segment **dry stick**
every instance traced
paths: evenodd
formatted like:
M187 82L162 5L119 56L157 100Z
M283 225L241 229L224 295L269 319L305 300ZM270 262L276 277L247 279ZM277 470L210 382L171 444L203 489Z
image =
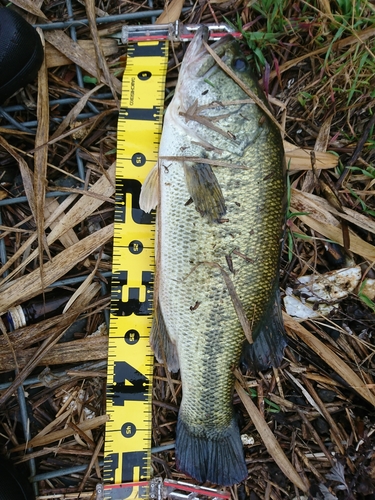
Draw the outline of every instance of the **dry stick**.
M302 377L309 390L323 413L325 418L331 427L331 435L333 438L340 451L341 455L346 456L346 461L347 465L352 473L356 472L355 471L355 467L351 460L346 455L344 447L342 443L344 439L337 425L316 392L314 388L308 379L302 375Z
M103 435L101 435L98 441L94 451L91 458L89 465L86 472L85 473L81 483L78 490L81 493L89 476L92 468L100 452L104 440Z
M301 221L312 229L321 234L325 237L343 246L342 229L329 223L320 221L313 217L305 215L298 215L298 217ZM375 261L375 247L354 234L350 233L350 245L349 250L361 256L370 261Z
M92 449L95 447L95 443L83 430L79 428L77 424L75 424L72 422L68 422L67 425L75 431L75 434L77 434L86 442L90 449Z
M87 338L57 344L52 347L49 351L44 353L43 357L36 361L38 365L59 365L63 363L77 363L98 360L103 360L107 358L108 342L108 337L105 335L102 336L86 337ZM17 361L20 367L26 366L33 358L38 348L31 347L27 349L22 349L17 352ZM11 352L0 352L0 361L1 371L9 371L14 369L14 359ZM70 375L75 375L72 371Z
M307 427L319 446L326 457L327 459L330 463L332 467L336 464L332 456L329 452L325 446L318 433L307 418L303 411L302 412L299 408L295 407L296 410L306 426Z
M302 480L303 480L305 484L309 484L309 481L306 474L303 466L300 461L298 457L298 448L294 441L293 446L293 455L292 453L293 463L295 469L300 476ZM294 485L296 496L299 500L301 500L301 498L298 492L298 488Z
M28 446L34 448L40 446L44 446L48 444L74 435L77 432L68 426L67 428L56 431L49 434L45 436L41 436L37 435L29 441ZM109 419L109 415L102 415L85 421L77 425L78 428L83 431L94 429L106 423ZM12 448L11 453L24 450L26 444L22 444Z
M74 123L78 116L85 106L90 97L101 88L104 84L101 84L88 91L81 96L79 100L69 112L52 135L50 139L58 139L61 134L71 125Z
M216 132L226 138L226 139L233 140L233 136L229 132L224 130L217 126L212 123L212 118L210 119L197 113L196 114L192 114L187 112L179 112L180 116L184 117L187 121L195 121Z
M232 168L236 169L249 170L250 168L244 165L238 164L234 164L227 162L215 159L204 158L197 156L159 156L159 160L163 160L181 162L189 161L197 163L204 163L218 167L223 167Z
M164 9L162 13L156 20L156 24L160 24L171 23L180 19L182 9L184 2L183 0L172 0L169 2L164 2Z
M60 192L64 192L68 193L88 196L96 199L106 203L115 204L115 200L113 200L113 199L91 190L77 188L69 187L67 188L62 186L58 188ZM54 188L49 188L48 191L52 191L52 192L56 189Z
M337 191L333 183L327 173L323 171L320 176L318 176L315 167L315 153L311 151L312 170L315 176L322 195L340 214L344 213L343 204ZM339 215L339 220L341 224L342 235L343 243L344 250L347 251L350 246L350 239L348 226L345 220Z
M299 190L292 188L292 203L299 199L300 202L309 204L312 203L315 207L319 206L320 210L324 212L325 211L335 216L340 216L346 219L347 221L352 223L365 231L375 234L375 222L371 220L367 217L347 207L343 207L344 213L340 213L326 201L326 200L311 193L303 193ZM301 211L312 212L308 209L302 209Z
M0 407L5 404L8 399L12 396L14 392L32 371L38 363L49 350L58 342L65 332L68 327L73 323L80 313L78 311L77 313L67 316L62 328L59 328L55 334L51 337L46 339L41 345L28 363L16 377L10 386L4 392L0 398ZM66 321L70 321L67 323Z
M71 60L68 58L54 47L52 45L48 44L46 48L47 60L47 68L53 68L63 66L71 65ZM107 38L103 39L102 37L101 42L103 47L104 53L106 57L112 56L117 53L119 48L116 40ZM94 58L95 54L94 42L91 40L86 40L78 39L78 44L83 47L84 50Z
M34 217L35 217L35 201L34 190L33 175L25 160L19 155L15 148L8 143L1 135L0 137L0 144L18 163L20 171L25 192L29 205Z
M308 470L314 474L317 478L319 482L323 483L326 481L323 477L319 472L312 464L310 461L302 451L297 446L295 449L297 454L301 459L305 465Z
M342 435L336 423L332 417L327 410L325 406L316 392L311 382L307 378L302 375L302 379L308 390L315 402L318 406L325 419L331 427L332 433L333 438L341 454L344 455L345 451L344 447L342 443L344 440Z
M12 0L12 3L32 14L45 20L47 20L47 18L43 12L35 5L35 0Z
M257 408L247 393L242 387L240 383L236 380L235 385L236 391L245 407L256 428L262 439L269 453L286 476L302 491L308 491L309 486L304 483L286 456L280 445Z

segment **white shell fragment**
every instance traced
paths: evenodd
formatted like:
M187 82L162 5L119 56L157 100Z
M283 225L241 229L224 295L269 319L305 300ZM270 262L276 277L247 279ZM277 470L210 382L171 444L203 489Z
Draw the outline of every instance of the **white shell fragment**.
M253 437L247 434L242 434L241 437L242 444L245 446L245 445L249 446L254 445L255 441Z
M286 311L290 316L304 320L308 319L321 317L322 313L321 311L323 304L321 304L317 310L313 310L312 304L308 304L304 303L298 298L294 296L291 288L287 288L286 292L287 294L284 298L284 306ZM327 310L324 314L326 315L332 310L334 306L330 306L324 305Z
M301 319L315 318L328 315L334 308L337 302L344 299L358 287L362 275L360 266L349 268L345 268L325 273L324 275L310 275L301 277L297 281L297 289L287 288L284 303L286 311L289 315ZM316 308L317 302L319 303Z

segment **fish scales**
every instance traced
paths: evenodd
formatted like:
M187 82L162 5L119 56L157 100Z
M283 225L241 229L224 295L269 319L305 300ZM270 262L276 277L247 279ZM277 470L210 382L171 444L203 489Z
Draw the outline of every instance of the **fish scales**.
M250 362L256 370L280 364L285 343L278 299L278 276L280 245L285 214L285 173L283 148L279 130L264 113L223 69L219 68L204 46L207 31L202 27L190 45L183 61L174 97L166 112L157 166L146 181L141 194L141 206L147 211L157 203L157 273L155 298L156 313L151 340L158 360L165 360L172 371L181 370L183 396L179 413L176 440L177 465L188 474L203 482L207 480L220 485L231 485L244 479L247 474L239 432L232 405L234 380L233 368L238 366L246 339L234 301L235 295L251 326L256 347L248 347ZM214 49L226 65L245 82L247 86L263 100L263 96L249 71L248 64L233 38L219 41ZM228 277L233 286L228 286Z

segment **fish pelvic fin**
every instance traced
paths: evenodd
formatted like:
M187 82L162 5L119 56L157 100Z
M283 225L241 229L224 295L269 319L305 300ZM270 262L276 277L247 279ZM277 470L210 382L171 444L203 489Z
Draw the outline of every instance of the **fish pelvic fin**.
M176 464L179 469L188 475L203 483L207 481L222 486L231 486L244 480L248 475L239 429L234 417L229 426L221 431L214 430L202 431L189 426L183 419L180 414L178 418L176 438Z
M219 221L224 216L226 212L225 202L220 185L210 165L203 163L195 163L188 161L184 162L185 178L188 191L193 201L197 211L211 223Z
M169 371L176 372L179 370L179 362L176 345L171 341L159 304L157 304L156 307L150 335L150 343L156 358L161 363L165 363Z
M278 284L278 279L276 282L270 303L270 307L266 308L262 318L253 332L253 345L245 342L242 355L242 361L245 366L255 372L266 370L272 367L278 367L281 363L287 343L285 331L282 318L280 295Z
M144 212L149 213L154 209L155 209L159 202L159 166L157 162L149 173L144 182L142 186L140 195L139 202L140 207Z

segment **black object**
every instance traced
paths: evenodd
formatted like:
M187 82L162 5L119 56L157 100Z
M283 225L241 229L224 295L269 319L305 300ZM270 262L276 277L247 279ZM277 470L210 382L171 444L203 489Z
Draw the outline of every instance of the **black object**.
M72 293L63 291L59 293L51 293L33 298L33 299L23 304L15 306L9 309L2 319L8 331L17 329L30 324L34 324L58 314L62 312L64 307L72 296Z
M9 461L2 458L0 460L0 500L32 500L35 498L33 494L31 486L26 477L12 465L13 464Z
M19 89L34 80L42 63L44 55L43 47L39 36L37 32L23 17L13 10L4 7L0 9L0 104L2 103Z

